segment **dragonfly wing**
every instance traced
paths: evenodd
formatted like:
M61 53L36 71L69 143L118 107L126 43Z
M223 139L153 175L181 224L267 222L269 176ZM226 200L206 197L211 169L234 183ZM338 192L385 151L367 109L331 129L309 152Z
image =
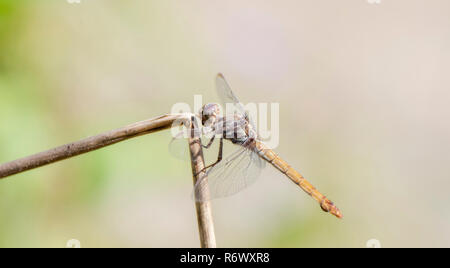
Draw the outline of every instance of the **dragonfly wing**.
M183 125L178 126L178 127L171 129L173 137L169 144L169 151L171 155L179 159L184 160L190 160L189 149L188 138L191 135L202 137L201 129L197 128L195 129L196 133L192 133L192 129L189 126ZM212 133L204 136L206 139L210 137L207 135L212 135Z
M244 107L240 102L231 89L231 88L221 73L219 73L216 77L216 89L219 96L223 104L225 105L229 103L233 104L236 110L237 113L238 111L241 115L245 115L245 111ZM227 107L223 107L224 109Z
M172 138L169 144L169 151L171 155L178 159L184 160L188 160L189 158L189 152L188 141L184 136L184 132L179 132L176 136Z
M231 89L224 76L220 72L216 77L216 87L217 93L222 102L222 103L227 114L232 114L236 113L241 116L247 119L252 126L255 127L255 125L252 120L247 111L246 111L244 106L239 100ZM228 102L232 104L232 106L227 106ZM230 111L230 107L233 109Z
M207 176L199 179L194 188L194 196L196 201L206 201L212 199L230 196L239 192L254 183L259 176L262 169L264 168L265 164L264 160L259 157L258 154L244 147L242 147L222 160L216 165L207 171Z

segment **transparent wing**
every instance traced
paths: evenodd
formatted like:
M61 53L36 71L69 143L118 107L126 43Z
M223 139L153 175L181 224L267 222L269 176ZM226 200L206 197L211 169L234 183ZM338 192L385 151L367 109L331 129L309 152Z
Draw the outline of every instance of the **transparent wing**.
M169 144L169 153L176 158L179 159L187 161L190 158L189 153L188 140L184 136L184 132L180 132L174 136L171 140Z
M202 201L229 196L237 193L254 183L259 176L262 169L264 168L265 164L264 160L259 157L258 154L244 147L242 147L225 158L215 166L208 170L207 176L199 179L195 185L193 194L196 201Z
M248 113L245 109L244 106L239 100L231 89L224 76L220 72L216 77L216 90L219 97L221 99L224 111L228 114L237 114L249 121L249 122L254 128L255 124Z
M216 88L218 95L221 100L223 105L224 105L223 109L227 108L227 103L233 104L234 107L236 112L237 112L241 115L245 115L246 113L244 107L240 102L231 89L231 88L221 73L219 73L216 77ZM230 112L234 113L234 111L227 111Z
M169 151L171 155L179 159L184 160L190 160L189 152L188 139L189 135L202 136L201 129L196 128L196 133L192 133L192 130L188 123L191 121L186 121L178 126L171 129L172 138L169 144Z

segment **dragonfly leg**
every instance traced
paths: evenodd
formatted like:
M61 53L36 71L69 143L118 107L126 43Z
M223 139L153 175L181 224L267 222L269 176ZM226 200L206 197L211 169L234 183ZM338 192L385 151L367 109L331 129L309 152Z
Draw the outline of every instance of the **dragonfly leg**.
M217 161L205 167L199 172L195 175L197 175L202 172L204 172L208 169L213 167L219 163L222 160L223 156L223 138L220 138L219 149ZM208 148L212 142L210 141L208 145L207 144ZM214 138L214 135L213 138L211 140L215 139ZM205 148L207 148L206 146Z
M210 140L207 145L203 145L202 143L202 146L203 148L208 149L212 144L215 138L215 134Z

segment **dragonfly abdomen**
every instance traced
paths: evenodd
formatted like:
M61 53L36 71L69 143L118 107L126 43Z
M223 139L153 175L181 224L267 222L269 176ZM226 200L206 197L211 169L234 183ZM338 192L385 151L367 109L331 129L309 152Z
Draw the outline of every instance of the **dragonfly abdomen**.
M273 150L269 148L262 142L256 141L254 145L260 156L261 157L283 173L292 181L304 190L308 194L316 200L324 211L329 212L339 218L342 218L342 215L338 208L328 199L321 193L310 183L298 172L294 169L285 161L276 154Z

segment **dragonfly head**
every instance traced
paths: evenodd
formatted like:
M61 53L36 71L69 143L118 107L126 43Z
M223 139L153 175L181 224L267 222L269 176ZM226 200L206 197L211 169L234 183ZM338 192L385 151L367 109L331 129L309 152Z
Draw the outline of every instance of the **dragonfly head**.
M220 110L219 105L215 103L207 103L209 104L205 104L201 109L199 113L201 115L202 121L202 125L206 127L211 126L215 124L218 116L219 116Z

